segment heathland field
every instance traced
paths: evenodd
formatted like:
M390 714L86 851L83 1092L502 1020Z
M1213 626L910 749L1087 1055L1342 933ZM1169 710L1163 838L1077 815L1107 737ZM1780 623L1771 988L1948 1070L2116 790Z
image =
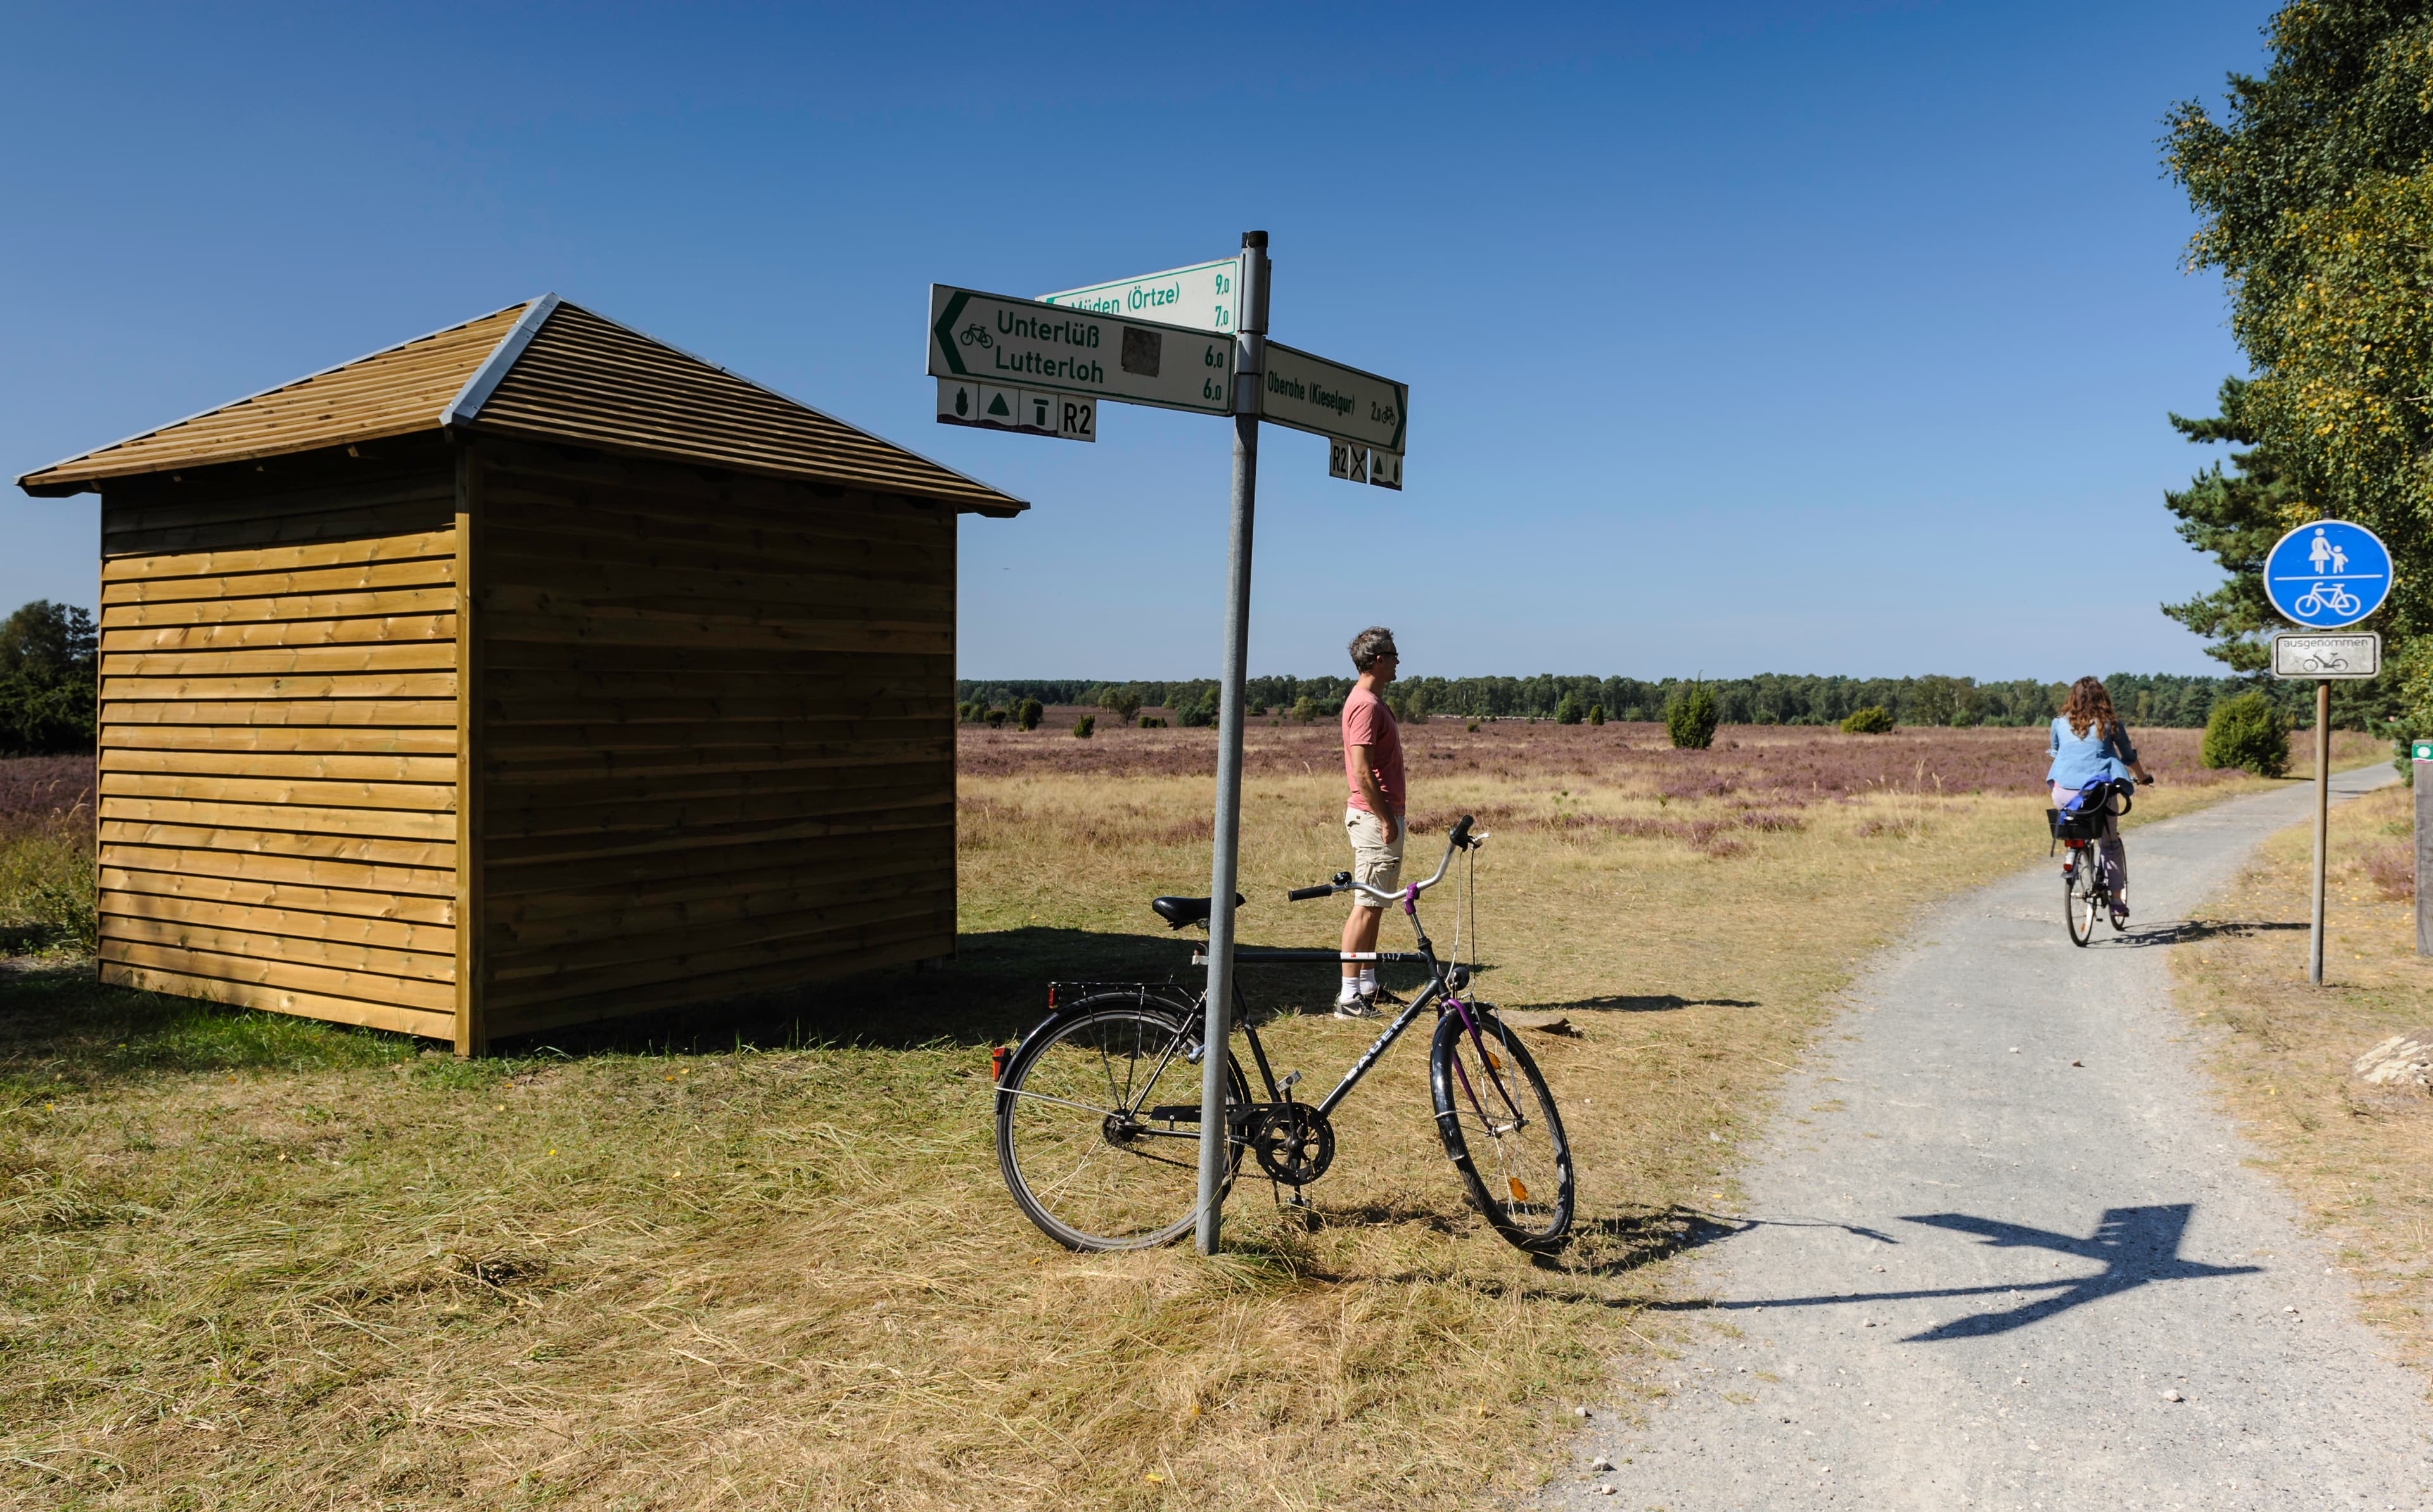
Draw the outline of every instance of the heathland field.
M1228 1217L1229 1254L1070 1255L1030 1230L1002 1191L990 1141L988 1053L1040 1015L1048 979L1182 973L1188 950L1147 911L1149 895L1205 889L1213 731L961 732L961 958L952 972L862 980L523 1045L469 1064L397 1038L98 988L76 956L17 957L0 980L0 1487L24 1504L122 1507L499 1504L908 1508L1457 1506L1528 1486L1582 1402L1601 1410L1608 1362L1665 1345L1666 1259L1730 1210L1732 1151L1859 960L1929 899L2045 857L2039 730L1903 730L1889 736L1727 726L1709 752L1673 751L1655 726L1436 722L1408 725L1416 875L1431 869L1452 818L1471 811L1493 833L1477 864L1474 934L1485 996L1573 1030L1535 1036L1579 1158L1580 1237L1563 1254L1535 1261L1506 1248L1464 1208L1429 1123L1421 1041L1402 1045L1338 1115L1342 1149L1305 1222L1245 1183ZM1281 899L1342 866L1340 759L1331 728L1261 724L1251 730L1243 880L1246 943L1330 944L1340 906ZM0 819L0 923L19 947L73 940L80 773L45 772L48 797ZM1251 974L1279 1059L1330 1083L1370 1031L1318 1015L1333 989L1324 972ZM2162 776L2138 816L2169 814L2262 784L2195 767L2196 731L2142 737ZM1455 936L1450 888L1425 912L1441 945ZM2379 754L2344 739L2345 765Z

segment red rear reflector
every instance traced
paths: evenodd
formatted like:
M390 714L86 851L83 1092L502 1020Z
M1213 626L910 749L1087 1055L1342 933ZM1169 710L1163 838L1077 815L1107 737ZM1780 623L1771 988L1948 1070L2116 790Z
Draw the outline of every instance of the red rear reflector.
M993 1084L1001 1083L1012 1053L1011 1048L1003 1045L993 1047L991 1054Z

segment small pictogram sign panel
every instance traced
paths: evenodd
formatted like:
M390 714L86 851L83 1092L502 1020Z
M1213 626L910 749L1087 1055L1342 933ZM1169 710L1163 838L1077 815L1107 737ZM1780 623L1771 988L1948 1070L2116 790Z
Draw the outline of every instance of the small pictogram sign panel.
M962 381L941 379L938 386L936 417L938 422L1091 442L1097 441L1096 421L1097 399L1049 392L1002 388Z

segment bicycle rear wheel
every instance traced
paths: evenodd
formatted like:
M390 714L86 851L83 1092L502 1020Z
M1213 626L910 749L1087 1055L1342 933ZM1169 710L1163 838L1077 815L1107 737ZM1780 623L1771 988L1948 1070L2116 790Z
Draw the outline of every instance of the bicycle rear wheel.
M1566 1236L1574 1215L1574 1179L1568 1143L1552 1095L1528 1051L1491 1012L1472 1004L1468 1024L1460 1008L1449 1008L1439 1018L1431 1053L1431 1086L1440 1136L1472 1200L1503 1237L1519 1248L1535 1250L1555 1247Z
M1085 1000L1035 1029L1010 1062L996 1092L996 1139L1002 1175L1016 1203L1044 1232L1075 1250L1114 1250L1148 1248L1172 1242L1193 1228L1197 1218L1201 1068L1190 1057L1202 1028L1195 1013L1179 1005L1125 994ZM1249 1101L1248 1081L1228 1054L1229 1097L1235 1103ZM1232 1147L1227 1179L1241 1156L1238 1141Z
M2065 877L2065 918L2071 942L2075 946L2085 947L2094 928L2099 903L2098 860L2091 848L2081 852L2075 864Z

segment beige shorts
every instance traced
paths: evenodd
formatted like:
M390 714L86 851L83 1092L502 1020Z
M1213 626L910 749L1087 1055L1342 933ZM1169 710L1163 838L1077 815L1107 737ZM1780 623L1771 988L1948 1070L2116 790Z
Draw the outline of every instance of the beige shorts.
M1355 882L1387 892L1398 891L1407 824L1400 824L1390 844L1386 838L1384 821L1363 809L1347 807L1344 823L1352 844L1354 859L1353 875ZM1379 907L1374 900L1359 893L1353 896L1354 906Z

